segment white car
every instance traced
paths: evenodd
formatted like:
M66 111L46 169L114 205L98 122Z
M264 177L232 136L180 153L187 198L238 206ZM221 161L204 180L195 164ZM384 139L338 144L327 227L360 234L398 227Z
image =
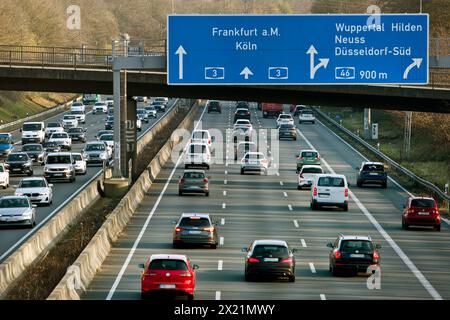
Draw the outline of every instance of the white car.
M156 118L157 116L157 112L154 106L150 105L146 106L143 108L147 111L148 117L151 117Z
M85 175L87 172L87 165L86 161L83 157L81 153L72 153L72 156L75 161L75 173L78 174Z
M317 174L314 179L311 188L311 201L310 205L312 210L318 210L322 206L328 206L341 207L344 211L348 211L348 207L349 191L347 180L344 175L334 174Z
M81 102L73 102L71 106L71 111L79 110L85 112L86 108L86 106Z
M46 128L45 131L45 137L50 137L52 133L57 133L64 132L64 129L61 123L57 122L52 122L48 123Z
M251 141L252 139L253 132L253 128L251 125L245 124L235 124L232 134L233 141L235 144L242 141Z
M81 123L85 124L86 122L86 116L84 111L78 110L71 110L71 111L70 115L74 115L79 123Z
M299 115L299 122L300 124L304 122L310 122L313 124L315 124L315 117L313 111L309 109L305 109L307 110L302 110Z
M93 109L92 113L95 114L100 113L102 114L106 114L108 110L108 106L106 102L100 101L102 102L99 102L95 103Z
M240 170L241 175L245 175L244 174L249 171L252 172L264 173L262 174L267 175L268 171L269 161L268 160L262 152L249 152L245 154L245 155L241 160L241 172Z
M114 134L102 134L98 139L99 141L103 141L104 142L113 150L114 146Z
M137 117L136 124L136 130L138 131L142 131L142 121L138 118Z
M53 184L48 184L46 179L42 177L35 177L31 178L23 178L20 182L15 192L15 196L27 196L32 203L43 204L48 205L48 206L52 204L52 200L53 194L52 190Z
M239 119L235 122L234 127L234 128L239 127L245 126L245 127L249 128L253 128L252 124L251 124L250 120L246 119Z
M9 186L9 171L6 170L4 163L0 163L0 186L4 187L3 188L3 189L7 189Z
M62 124L64 129L66 129L76 127L78 126L78 121L76 116L74 115L69 114L64 116L62 120Z
M208 145L208 147L211 147L212 143L212 139L210 134L208 130L194 130L191 137L191 143L203 143Z
M307 187L311 187L315 175L324 173L322 167L318 165L306 165L302 166L301 170L298 176L298 184L297 189L300 190L306 186Z
M32 205L29 199L24 196L20 197L14 196L3 196L0 200L0 225L6 225L10 226L15 225L20 225L21 226L26 225L32 229L36 224L35 216L36 212L36 205Z
M22 134L22 145L28 144L29 143L43 143L45 139L45 126L44 122L25 122L20 130Z
M277 119L277 127L278 129L281 125L282 124L289 124L294 125L294 119L291 114L290 114L283 113L279 115Z
M210 168L211 158L211 153L210 149L207 144L203 143L190 143L187 148L185 158L185 169L188 169L192 167L205 167L208 169Z
M50 142L54 142L58 144L61 148L67 150L71 150L72 140L68 134L69 133L63 132L61 133L54 133L50 136L49 141Z

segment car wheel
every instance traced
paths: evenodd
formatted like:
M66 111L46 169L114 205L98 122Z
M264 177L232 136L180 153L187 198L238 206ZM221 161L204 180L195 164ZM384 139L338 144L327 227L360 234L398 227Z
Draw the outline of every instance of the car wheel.
M4 184L3 189L7 189L7 185L5 185Z
M173 242L173 248L176 249L180 248L181 246L179 243Z
M297 190L302 190L302 187L301 186L297 186Z
M29 176L33 176L33 171L31 171L26 175Z
M210 247L212 249L217 249L217 244L211 244Z
M209 191L204 194L206 195L204 196L209 197Z
M347 203L343 205L343 211L348 211L348 204Z
M335 267L331 267L331 272L333 276L338 276L340 275L340 271Z
M183 194L180 190L178 193L179 196L182 196Z
M289 277L289 282L295 282L295 277L296 279L295 275Z
M362 182L359 180L357 180L357 187L362 187Z
M434 228L434 229L439 232L440 230L441 232L441 225L439 225Z
M409 230L409 225L405 223L407 222L403 221L402 222L402 228L405 230Z
M193 301L194 299L194 295L189 295L191 294L187 295L187 300L189 301Z
M312 124L315 124L315 121L313 121Z
M254 277L248 274L246 272L244 277L245 279L245 281L249 282L253 281L254 278L252 278Z
M386 189L387 187L387 181L382 183L382 188Z
M242 169L241 168L240 174L243 175L244 175L245 171Z

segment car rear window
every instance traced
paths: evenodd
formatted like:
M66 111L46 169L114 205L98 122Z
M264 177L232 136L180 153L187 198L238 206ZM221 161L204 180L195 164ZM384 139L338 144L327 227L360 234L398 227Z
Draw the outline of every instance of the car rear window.
M212 101L214 102L210 102L210 106L216 107L220 106L220 103L216 101Z
M267 256L280 257L288 255L288 251L287 247L283 246L275 245L258 245L254 247L253 252L253 256L258 256L265 257Z
M341 242L341 250L347 252L353 252L357 250L360 251L369 251L373 250L373 246L371 242L370 241L360 240L345 240Z
M193 138L196 139L204 139L208 138L208 133L203 131L195 131L197 132L193 132Z
M182 227L210 227L211 225L209 219L202 217L185 217L181 219L179 226Z
M344 187L345 185L344 179L339 177L321 177L318 182L318 186L325 187Z
M319 174L323 173L323 170L321 168L317 168L312 167L308 168L302 168L302 172L300 173L314 173Z
M363 166L363 171L376 172L383 172L384 170L384 166L379 164L367 164Z
M435 201L431 199L413 199L411 202L411 206L414 207L435 207L436 205Z
M184 173L184 178L191 179L201 179L205 178L205 174L201 172L188 172Z
M300 112L302 113L300 114L304 115L307 114L311 114L312 116L313 112L310 110L304 110Z
M190 153L206 153L206 146L204 145L191 145L189 149L190 151Z
M280 128L280 130L287 130L294 129L294 126L292 125L281 125Z
M150 264L149 269L154 270L181 270L185 271L189 269L188 268L185 262L181 260L167 259L154 259L156 260L152 260Z
M265 159L265 156L263 154L259 153L253 153L249 154L249 153L245 155L245 158L248 159Z
M286 114L284 115L280 115L280 119L290 119L293 117L290 115Z
M248 110L238 110L235 112L239 115L244 115L248 114Z
M316 158L318 154L316 153L318 152L305 151L301 153L301 157L308 158Z

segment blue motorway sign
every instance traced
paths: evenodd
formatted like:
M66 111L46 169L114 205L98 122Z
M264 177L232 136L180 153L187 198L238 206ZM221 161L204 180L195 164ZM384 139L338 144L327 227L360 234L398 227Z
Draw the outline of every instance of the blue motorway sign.
M167 80L169 85L247 85L264 84L275 85L298 84L428 84L428 34L429 16L425 14L337 15L328 15L169 15L167 31Z

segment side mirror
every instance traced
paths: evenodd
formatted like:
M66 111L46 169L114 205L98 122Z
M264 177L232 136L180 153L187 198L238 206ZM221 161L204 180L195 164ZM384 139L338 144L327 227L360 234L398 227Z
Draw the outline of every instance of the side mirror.
M32 208L37 208L37 205L36 204L32 204Z
M138 267L142 269L146 268L145 267L145 264L144 263L140 263L139 265L138 263Z
M379 244L376 244L375 248L377 249L381 249L383 247Z
M171 223L173 225L177 224L177 220L172 220Z
M294 248L290 251L292 251L292 253L294 253L298 252L298 249Z
M296 153L295 157L299 157L301 155L297 154Z
M215 137L213 136L211 139L212 143L213 142L215 141Z
M20 132L22 132L22 128L20 128Z
M50 188L54 186L53 184L50 184L48 185Z
M332 243L328 243L327 246L327 247L332 248L334 248L334 245Z
M242 252L248 252L248 248L247 247L243 247L245 248L242 248Z
M199 266L196 264L195 264L191 267L195 270L199 269Z
M355 170L359 171L361 169L359 167L355 167Z

